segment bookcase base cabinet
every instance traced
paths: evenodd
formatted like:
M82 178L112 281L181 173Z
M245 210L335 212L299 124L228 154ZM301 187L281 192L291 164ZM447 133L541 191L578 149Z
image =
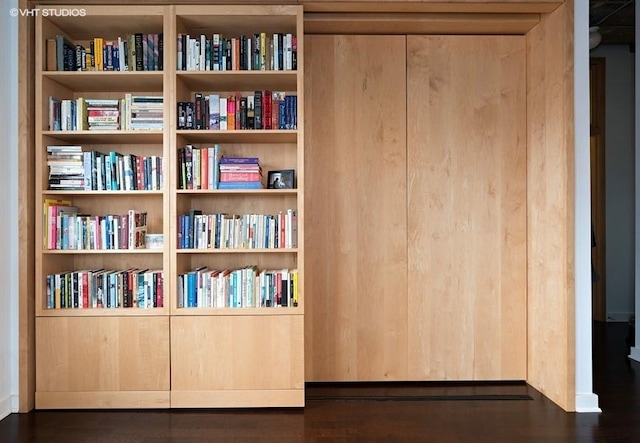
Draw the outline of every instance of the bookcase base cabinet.
M171 316L171 407L304 407L304 328L302 315L275 314L266 316Z
M170 407L169 382L169 318L165 317L36 317L36 357L37 361L36 384L36 409L90 408L166 408Z

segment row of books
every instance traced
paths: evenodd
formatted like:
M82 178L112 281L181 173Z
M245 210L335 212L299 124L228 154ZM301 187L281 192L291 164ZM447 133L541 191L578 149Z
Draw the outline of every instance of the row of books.
M240 308L263 307L297 307L299 298L298 279L298 273L297 269L267 270L259 270L255 265L246 268L231 270L211 270L206 267L201 267L189 272L178 276L178 308Z
M76 44L62 35L58 35L53 39L47 39L46 43L47 51L47 70L54 71L161 71L163 67L163 33L134 33L113 40L96 37L83 44Z
M288 71L297 69L297 37L290 33L268 33L263 32L250 35L243 35L235 37L225 37L220 34L215 33L210 36L205 34L193 35L180 33L177 37L177 71L220 71L243 70L265 70Z
M210 147L199 147L189 144L183 147L178 149L178 189L217 189L219 182L219 163L222 155L220 145L216 144Z
M112 308L150 308L163 307L164 303L163 276L163 271L159 270L137 269L115 270L96 269L98 270L82 270L46 275L46 309L89 309Z
M81 146L65 146L49 145L47 149L47 162L49 169L49 190L93 190L104 191L155 190L161 190L164 185L164 175L163 156L141 156L133 154L122 154L116 151L111 151L107 154L97 151L83 151Z
M297 247L298 241L297 211L293 209L288 209L275 214L246 214L242 215L221 213L213 214L204 214L199 210L191 210L188 214L178 215L178 249L288 249Z
M72 206L70 201L45 199L44 205L43 224L44 248L50 250L109 250L142 249L146 248L147 220L147 213L142 211L129 210L124 214L90 215L81 213L78 207Z
M100 130L104 131L121 130L162 130L164 109L162 96L134 95L127 92L122 99L99 99L79 97L75 99L58 99L52 96L49 97L49 111L48 128L52 131L82 131L86 130L93 131Z
M177 103L177 129L217 130L272 129L297 129L297 96L284 92L268 90L257 90L253 94L243 95L239 92L229 95L194 93L194 101L181 101Z

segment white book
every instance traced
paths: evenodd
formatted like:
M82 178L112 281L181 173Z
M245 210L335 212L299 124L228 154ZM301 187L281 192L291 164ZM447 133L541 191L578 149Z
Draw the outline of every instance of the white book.
M225 97L220 97L219 103L220 117L220 130L226 130L228 129L227 124L227 98Z

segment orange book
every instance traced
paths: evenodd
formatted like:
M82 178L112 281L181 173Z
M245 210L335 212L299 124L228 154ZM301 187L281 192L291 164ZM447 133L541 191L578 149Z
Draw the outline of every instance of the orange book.
M235 130L235 107L236 109L235 96L233 95L229 95L227 101L227 129L230 130Z

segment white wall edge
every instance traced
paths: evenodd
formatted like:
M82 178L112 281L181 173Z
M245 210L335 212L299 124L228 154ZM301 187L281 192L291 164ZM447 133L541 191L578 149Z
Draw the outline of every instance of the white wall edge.
M19 409L19 303L19 285L18 281L19 269L18 265L19 257L19 221L18 217L19 209L19 189L18 184L19 180L18 171L20 171L19 158L19 130L18 113L14 112L8 116L10 128L15 128L9 133L8 146L13 147L10 151L7 159L10 163L9 190L10 199L9 212L12 215L9 220L10 237L9 248L10 254L9 275L16 277L10 279L8 288L10 296L9 308L10 328L10 355L12 359L10 371L11 399L11 410L16 413ZM18 44L9 44L9 60L11 66L9 80L12 86L9 98L12 104L9 108L19 109L18 95L19 65ZM18 25L18 18L9 21L9 33L17 43L19 34ZM9 5L15 9L19 6L19 0L9 0Z
M581 413L600 413L603 411L599 408L598 401L598 396L594 394L577 394L576 397L576 412Z
M629 356L628 357L633 360L639 362L640 362L640 348L636 347L631 347Z
M592 294L591 255L591 206L590 183L590 130L589 99L590 95L589 80L589 2L574 1L574 114L575 192L574 224L575 228L574 255L575 300L575 403L577 412L600 412L597 395L593 393L592 345L592 315L591 302Z
M6 396L5 398L0 399L0 420L4 419L6 417L12 413L12 409L11 405L12 401L10 396Z

